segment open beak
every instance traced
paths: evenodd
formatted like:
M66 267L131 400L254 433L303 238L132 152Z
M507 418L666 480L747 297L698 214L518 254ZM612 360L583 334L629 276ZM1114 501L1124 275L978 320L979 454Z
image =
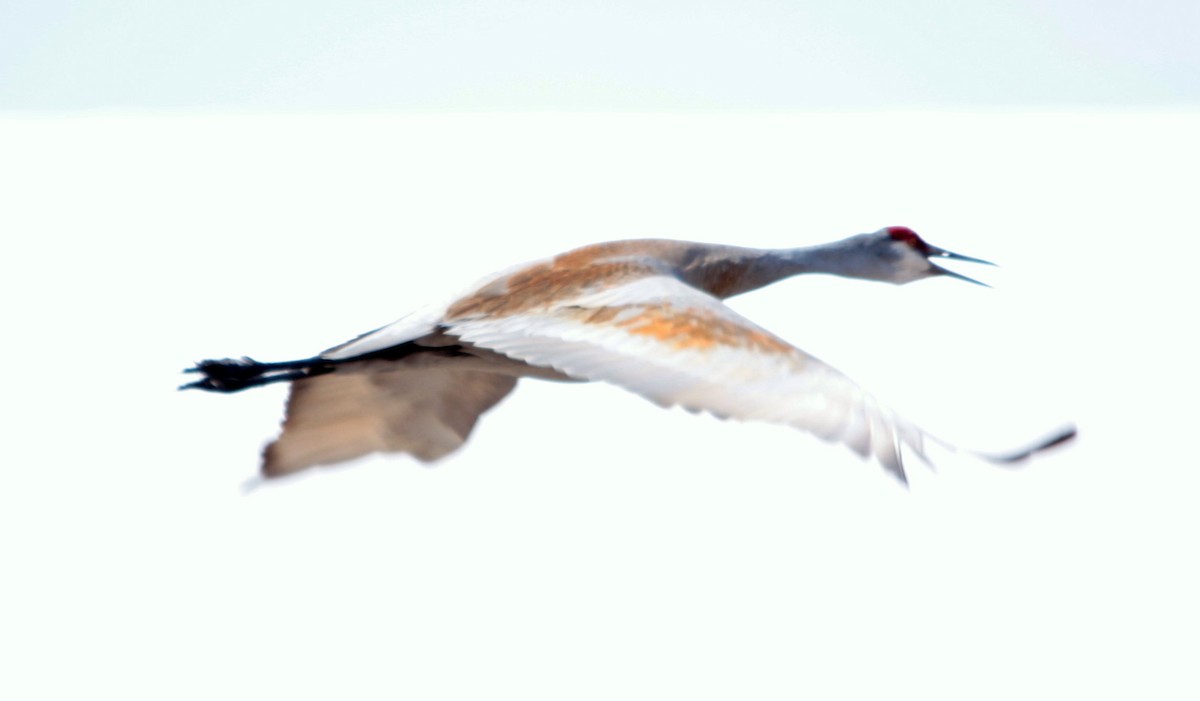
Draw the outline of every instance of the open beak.
M994 266L994 263L984 260L955 253L929 245L928 248L929 251L928 258L944 258L952 260L962 261ZM942 267L931 264L935 275L943 275L986 287L990 287L990 285Z

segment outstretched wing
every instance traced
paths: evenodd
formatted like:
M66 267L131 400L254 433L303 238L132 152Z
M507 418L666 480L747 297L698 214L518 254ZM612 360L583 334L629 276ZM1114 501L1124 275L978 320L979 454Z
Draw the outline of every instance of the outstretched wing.
M447 317L442 322L451 335L533 365L551 367L573 378L610 382L665 406L676 405L722 417L785 424L811 432L824 440L843 443L862 456L871 455L901 480L905 480L901 451L903 444L923 459L923 433L887 409L842 373L747 320L711 296L668 275L652 275L535 308Z
M516 385L516 377L501 374L433 367L415 369L369 370L325 374L292 382L282 434L264 450L262 470L265 477L283 476L315 465L337 463L374 452L406 452L425 462L436 460L458 449L465 442L480 415L503 399Z

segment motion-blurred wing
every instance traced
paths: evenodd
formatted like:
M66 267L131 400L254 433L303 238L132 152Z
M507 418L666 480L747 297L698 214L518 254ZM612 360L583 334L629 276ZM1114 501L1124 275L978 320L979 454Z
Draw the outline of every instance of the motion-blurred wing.
M516 377L485 372L432 368L385 371L337 372L294 381L288 400L286 417L280 437L264 451L262 470L266 477L283 476L315 465L337 463L374 452L406 452L425 462L436 460L458 449L465 442L480 415L503 399L515 387Z
M665 406L677 405L720 417L781 423L812 432L823 439L843 443L861 455L871 455L901 480L905 480L900 448L903 443L923 458L923 433L891 412L840 372L745 319L713 297L666 275L655 275L567 299L550 306L512 312L450 317L442 321L451 335L534 365L547 366L579 379L608 381Z

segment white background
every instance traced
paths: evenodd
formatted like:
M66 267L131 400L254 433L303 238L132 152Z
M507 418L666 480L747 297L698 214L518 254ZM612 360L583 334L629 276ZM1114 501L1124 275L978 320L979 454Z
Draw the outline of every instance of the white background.
M156 85L130 66L112 71L144 89L51 101L10 91L0 123L6 424L0 503L2 694L14 698L620 698L1065 698L1192 698L1197 694L1196 503L1194 287L1198 130L1193 91L1174 101L1129 91L1128 107L1074 95L1063 106L997 89L996 110L956 94L972 81L940 80L952 108L912 92L869 105L872 84L890 82L866 59L838 81L856 98L817 112L759 97L707 100L690 113L637 86L596 46L563 42L563 54L607 70L621 113L546 110L605 106L568 60L560 90L534 79L555 62L535 52L525 68L480 54L457 63L463 76L503 73L496 101L468 85L464 104L345 101L354 111L284 114L308 105L299 88L274 101L215 94L220 76ZM1012 448L1068 420L1079 424L1080 440L1013 472L940 451L936 474L914 463L910 491L848 452L791 430L668 412L612 387L528 382L482 421L466 449L429 470L404 457L377 458L242 493L282 411L283 387L225 396L173 392L181 368L198 358L246 354L269 361L307 355L388 321L498 268L601 239L660 236L761 246L802 246L892 224L911 225L936 245L1001 264L957 268L994 285L990 290L943 279L898 287L819 277L793 279L731 302L747 316L843 370L934 434L975 449ZM62 20L4 59L11 76L43 69L43 94L72 94L55 40L106 35ZM1117 94L1109 64L1175 86L1173 70L1128 53L1066 64ZM760 7L702 14L707 31L758 47L742 25L717 22L726 15L791 36L775 15ZM668 85L694 84L728 97L728 85L636 51L622 59ZM324 73L270 42L279 80L308 85ZM640 28L686 56L707 34L667 32L669 14ZM190 40L216 71L260 64L238 53L224 63L199 26ZM1130 44L1170 52L1172 34L1129 32ZM353 41L385 23L343 32L326 55L375 44ZM923 26L960 41L965 19L943 15ZM521 10L551 29L567 21L536 3ZM512 87L522 76L546 89L534 96ZM97 53L148 41L149 28ZM1024 15L1014 20L1036 37L1046 26ZM975 61L996 68L1007 56L993 51ZM949 67L954 43L930 54ZM459 16L486 24L468 3ZM1037 66L1013 68L1032 82Z

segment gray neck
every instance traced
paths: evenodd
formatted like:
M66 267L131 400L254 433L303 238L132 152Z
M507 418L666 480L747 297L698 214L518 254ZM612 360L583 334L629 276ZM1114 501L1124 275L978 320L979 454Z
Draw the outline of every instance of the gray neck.
M726 296L744 293L796 275L816 273L831 274L849 277L861 277L861 273L849 264L858 257L853 255L857 241L853 238L801 248L758 250L753 258L746 260L747 266L741 280Z

